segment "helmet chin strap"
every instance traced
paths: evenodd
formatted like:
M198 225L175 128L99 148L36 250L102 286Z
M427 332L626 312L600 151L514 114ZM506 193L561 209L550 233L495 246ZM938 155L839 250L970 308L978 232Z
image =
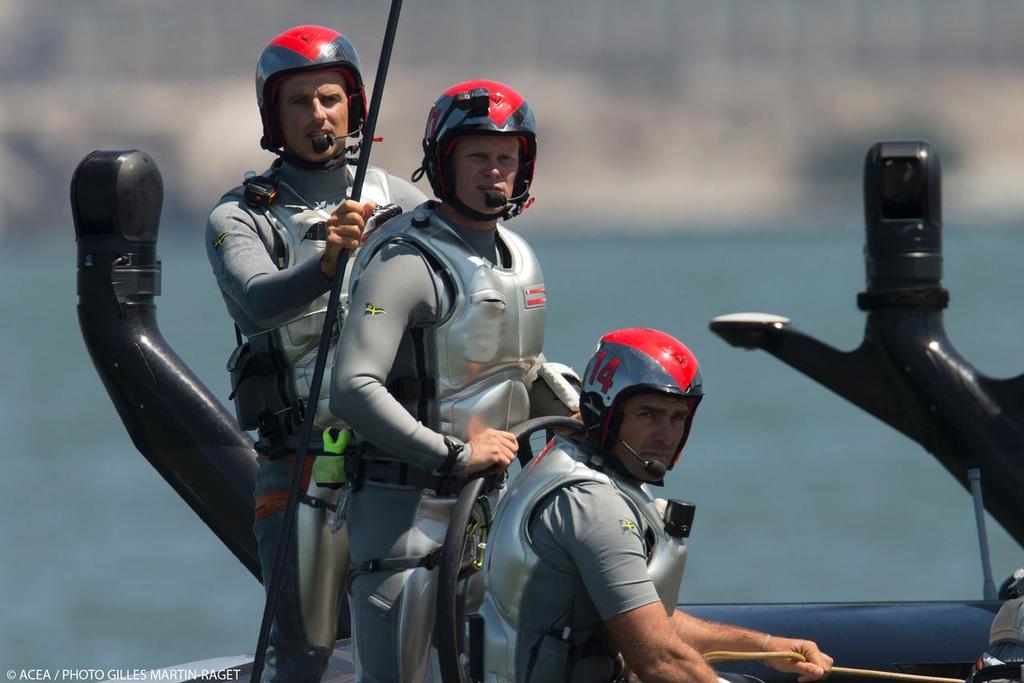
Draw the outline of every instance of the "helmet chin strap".
M533 200L529 198L530 183L526 182L523 192L508 199L505 212L502 218L509 219L519 215L532 204Z
M290 165L305 171L328 173L334 171L348 163L345 151L343 150L329 158L324 160L312 162L301 158L282 149L278 155Z
M507 217L505 211L498 213L486 213L475 210L453 195L442 200L454 209L460 214L472 220L485 222L496 221ZM505 194L498 192L494 192L503 198ZM508 206L507 202L503 202L498 206Z

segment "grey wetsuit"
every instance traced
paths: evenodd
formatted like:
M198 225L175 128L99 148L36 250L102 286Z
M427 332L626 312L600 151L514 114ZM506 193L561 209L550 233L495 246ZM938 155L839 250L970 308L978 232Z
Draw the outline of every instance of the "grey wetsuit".
M303 389L296 366L309 361L315 354L323 319L323 301L330 285L320 268L323 239L305 239L303 219L321 220L335 209L347 195L351 170L343 167L331 172L306 171L284 162L277 171L278 195L269 211L246 205L243 185L229 191L211 213L206 228L207 254L229 312L243 334L251 340L274 336L290 366L282 371L281 384L288 383L297 396ZM348 566L347 543L344 529L332 534L324 506L300 506L262 680L280 683L319 681L334 645L341 585ZM290 456L272 460L261 456L256 481L256 534L265 586L269 584L293 460ZM363 197L379 202L392 202L410 210L425 199L417 189L405 181L372 168ZM340 492L308 482L306 500L317 499L333 506ZM340 422L318 411L319 428Z
M364 267L356 266L350 297L350 313L339 342L330 407L376 450L376 458L427 474L437 474L447 463L457 476L470 458L468 447L451 463L445 436L466 440L465 425L445 397L453 394L468 404L477 397L477 386L491 388L512 385L503 396L518 397L529 367L539 363L543 321L516 292L525 288L507 286L506 295L494 290L490 299L480 299L478 282L493 277L536 277L539 273L532 253L519 238L505 231L467 229L443 220L431 203L391 222L392 234L363 247ZM368 476L350 496L347 517L352 565L349 588L358 681L418 683L432 670L430 647L434 619L435 587L433 570L415 563L440 547L455 496ZM422 376L424 356L454 359L447 367L435 367L436 395L429 401L396 396L389 389L398 378ZM474 308L489 307L490 324L445 357L440 339L446 324L474 315ZM501 355L496 338L489 356L475 346L511 320L512 328L539 324L541 328L521 336L535 346ZM469 365L476 356L483 359L473 367L481 381L470 378L456 388L457 362ZM429 231L450 248L442 257L453 259L441 265L442 254L427 241L417 241L418 230ZM508 429L510 419L523 420L529 407L524 404L521 418L507 411L487 422L490 427ZM409 561L405 568L382 570L373 563ZM510 265L500 258L502 249L512 254ZM418 331L427 339L417 342Z
M246 336L286 323L315 299L329 290L330 284L321 271L319 259L308 258L290 267L279 269L272 256L275 246L274 229L263 214L244 205L244 186L239 186L226 193L210 215L205 232L208 258L230 314ZM342 168L329 173L306 171L284 162L277 175L287 184L280 189L280 201L330 213L345 199L349 186L348 169ZM387 175L389 200L408 211L426 199L419 190L403 179ZM288 186L301 193L301 198L289 196Z

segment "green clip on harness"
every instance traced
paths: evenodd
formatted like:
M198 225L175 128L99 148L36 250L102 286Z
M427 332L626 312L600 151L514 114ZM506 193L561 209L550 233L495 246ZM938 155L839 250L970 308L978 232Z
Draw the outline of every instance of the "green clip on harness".
M322 435L323 447L323 454L316 457L311 475L318 486L337 489L341 487L346 481L344 452L350 440L351 432L347 429L340 429L332 427L324 430Z

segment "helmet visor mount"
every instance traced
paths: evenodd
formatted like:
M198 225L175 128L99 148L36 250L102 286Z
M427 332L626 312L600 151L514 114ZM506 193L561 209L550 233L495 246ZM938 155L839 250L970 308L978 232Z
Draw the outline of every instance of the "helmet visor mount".
M453 99L452 107L467 111L467 116L474 118L488 115L490 103L489 92L484 88L475 88L467 92L458 93Z

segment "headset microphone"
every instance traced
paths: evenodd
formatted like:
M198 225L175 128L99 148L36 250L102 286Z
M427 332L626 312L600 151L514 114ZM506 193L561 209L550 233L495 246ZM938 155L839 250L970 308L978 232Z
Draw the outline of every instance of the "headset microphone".
M641 463L645 472L658 480L664 479L668 470L667 466L660 462L648 459L644 459L636 453L634 449L626 442L620 438L619 440L631 455Z
M326 132L322 132L310 137L313 149L316 154L321 154L327 151L332 145L334 143L335 137Z
M344 135L334 135L322 131L311 136L310 139L313 149L316 154L321 154L327 151L333 145L335 141L360 135L362 131L362 124L354 130ZM355 151L358 147L347 147L344 151ZM375 137L374 141L379 143L383 139Z
M501 208L506 206L508 202L508 199L505 193L499 190L485 190L484 195L485 203L488 208Z

